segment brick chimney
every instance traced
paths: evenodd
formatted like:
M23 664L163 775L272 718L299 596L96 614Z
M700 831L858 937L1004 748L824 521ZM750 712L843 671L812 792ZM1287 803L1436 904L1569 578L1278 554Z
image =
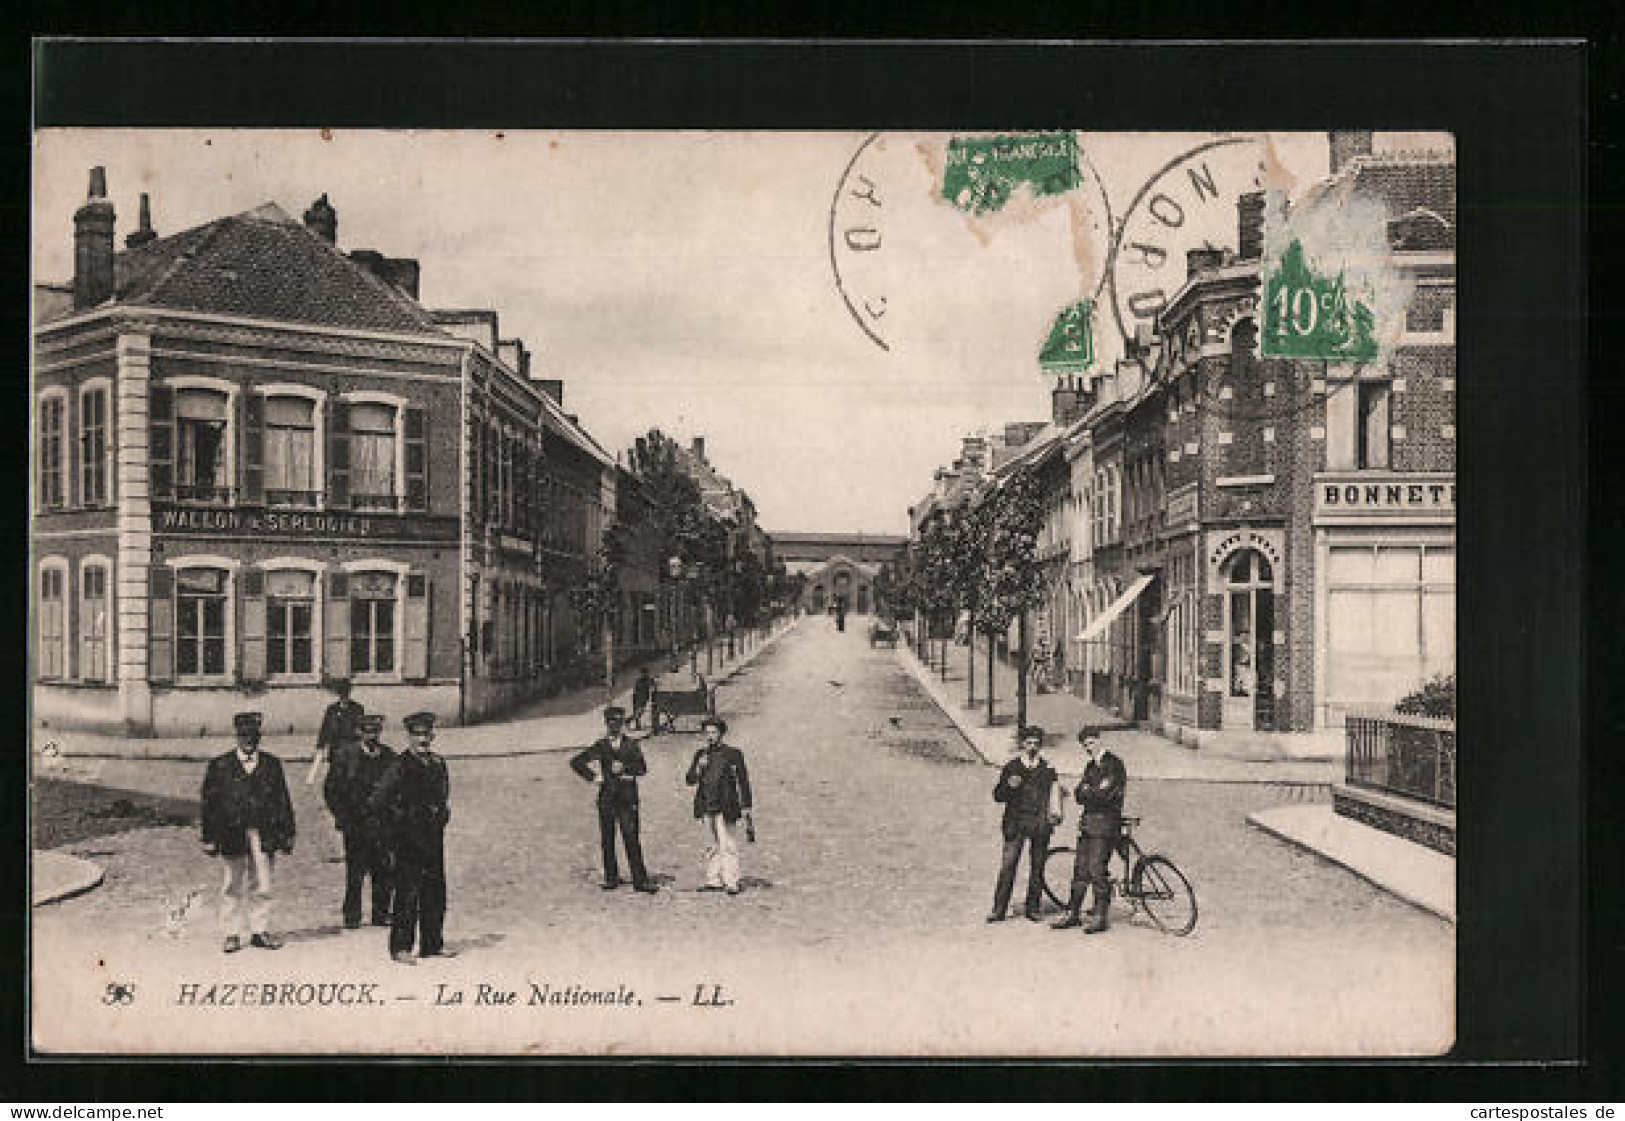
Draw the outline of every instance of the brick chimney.
M1223 249L1206 246L1187 250L1187 280L1193 277L1200 272L1218 268L1223 265L1224 253Z
M150 205L149 195L143 191L140 196L138 229L126 236L126 246L131 249L136 249L156 239L157 235L151 226Z
M331 244L336 244L336 232L337 218L336 211L329 202L327 196L324 192L304 214L303 219L306 227Z
M1238 260L1256 260L1262 257L1264 237L1265 192L1255 191L1241 195L1237 200L1238 220Z
M419 298L420 264L416 259L384 257L381 262L383 270L381 274L383 278L415 300Z
M1334 130L1328 133L1329 143L1329 164L1330 174L1335 176L1357 157L1371 155L1373 151L1373 132L1369 130Z
M563 402L563 381L556 379L538 379L536 383L543 393L552 399L561 407Z
M1067 385L1059 386L1052 391L1052 421L1058 427L1067 427L1083 417L1094 403L1094 389L1084 389L1074 382Z
M100 166L90 170L87 200L74 215L75 239L74 304L75 309L96 306L108 300L114 293L114 238L115 210L107 197L105 169Z
M692 437L691 446L691 453L702 462L709 462L706 458L706 451L705 438L701 436Z

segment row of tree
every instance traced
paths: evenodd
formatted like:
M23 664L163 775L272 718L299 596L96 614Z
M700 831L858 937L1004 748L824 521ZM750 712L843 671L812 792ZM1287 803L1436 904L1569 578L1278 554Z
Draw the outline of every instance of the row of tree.
M966 618L973 632L987 637L987 709L990 724L994 718L993 660L998 641L1017 626L1018 725L1026 722L1028 652L1026 615L1041 602L1043 587L1036 552L1045 513L1036 479L1028 472L1015 472L970 498L959 508L939 512L899 557L883 566L875 581L876 598L883 616L893 619L914 618L915 636L922 658L928 657L931 639L939 640L941 664L945 675L949 644L959 618ZM969 702L975 703L975 645L967 642Z
M656 428L637 438L627 455L627 467L641 492L642 502L619 502L615 521L605 529L599 548L569 591L571 604L582 624L581 634L602 634L606 684L612 683L616 665L614 634L628 567L639 562L658 565L657 577L666 582L671 606L667 626L676 632L681 604L704 623L691 635L668 634L674 644L712 638L717 620L722 622L731 649L736 627L757 628L794 596L795 587L780 561L769 567L747 537L750 528L729 517L718 517L706 508L698 483L685 468L677 444Z

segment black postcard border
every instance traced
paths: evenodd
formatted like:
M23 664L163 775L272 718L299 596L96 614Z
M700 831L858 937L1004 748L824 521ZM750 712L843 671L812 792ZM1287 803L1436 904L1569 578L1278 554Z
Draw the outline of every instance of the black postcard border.
M604 1064L549 1060L525 1067L466 1060L307 1063L263 1058L214 1067L163 1061L26 1059L25 970L0 992L0 1022L20 1028L19 1065L1 1077L0 1092L12 1100L161 1099L367 1095L386 1098L707 1097L1278 1097L1312 1074L1316 1097L1504 1097L1531 1089L1563 1098L1618 1079L1618 1064L1599 1049L1613 999L1586 1001L1587 888L1614 890L1615 900L1593 899L1592 924L1617 915L1618 860L1586 864L1587 807L1594 830L1614 814L1618 764L1583 772L1584 617L1621 599L1594 570L1589 612L1584 564L1587 526L1585 356L1587 49L1574 43L1056 44L1052 43L200 42L38 40L30 44L34 125L301 125L313 127L844 128L1322 129L1334 126L1448 129L1457 135L1460 191L1458 634L1464 741L1471 745L1462 778L1457 1050L1441 1063L1042 1063L650 1060ZM27 146L22 147L5 220L15 277L27 276ZM28 911L19 874L27 853L20 812L11 819L17 859L0 865L19 908L8 916L21 963ZM1618 994L1618 934L1604 933L1595 965ZM19 746L4 757L12 791L26 791L26 761ZM6 309L26 369L26 299ZM15 618L27 619L25 564L13 556ZM12 478L26 481L26 442L4 446ZM10 726L27 742L26 697L12 696ZM8 653L13 682L27 682L18 643ZM23 525L22 488L7 490Z

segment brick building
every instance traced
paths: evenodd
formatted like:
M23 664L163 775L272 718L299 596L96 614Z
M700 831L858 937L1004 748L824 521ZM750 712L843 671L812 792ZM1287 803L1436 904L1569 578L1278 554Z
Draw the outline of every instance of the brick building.
M1119 712L1196 742L1231 732L1309 733L1338 727L1350 708L1393 702L1434 674L1454 669L1454 165L1445 153L1373 154L1367 141L1335 143L1332 176L1319 193L1321 204L1376 199L1386 211L1390 261L1409 300L1403 331L1378 362L1359 367L1258 356L1259 294L1265 200L1260 193L1239 199L1237 251L1203 248L1188 253L1186 283L1158 316L1161 343L1148 376L1136 388L1123 384L1124 365L1089 418L1097 516L1092 559L1097 579L1120 594L1086 628L1085 641L1105 643L1107 670L1093 672L1091 696Z
M362 704L392 717L429 707L448 719L477 719L540 689L542 681L519 670L544 660L551 624L543 595L567 557L588 552L607 501L596 475L577 506L543 504L566 457L549 458L550 442L568 444L599 466L608 460L527 374L524 346L497 336L494 313L438 316L417 302L418 263L336 246L337 213L323 196L297 222L273 204L158 238L143 197L140 226L116 253L113 209L99 168L75 220L74 281L36 292L33 504L35 717L43 722L147 734L222 734L234 710L260 708L273 731L313 728L325 703L324 681L350 677Z

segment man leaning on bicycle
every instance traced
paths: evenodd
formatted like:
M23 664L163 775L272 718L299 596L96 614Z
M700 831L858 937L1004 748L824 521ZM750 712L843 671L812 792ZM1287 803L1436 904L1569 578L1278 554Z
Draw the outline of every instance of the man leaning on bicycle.
M1111 884L1107 867L1110 856L1118 845L1122 827L1122 810L1127 779L1125 766L1113 752L1102 749L1099 727L1085 726L1077 733L1088 760L1081 779L1075 790L1075 797L1081 808L1080 827L1067 910L1062 919L1052 924L1055 929L1068 929L1083 926L1086 934L1107 930L1111 893ZM1087 925L1081 916L1086 890L1093 885L1093 897Z

